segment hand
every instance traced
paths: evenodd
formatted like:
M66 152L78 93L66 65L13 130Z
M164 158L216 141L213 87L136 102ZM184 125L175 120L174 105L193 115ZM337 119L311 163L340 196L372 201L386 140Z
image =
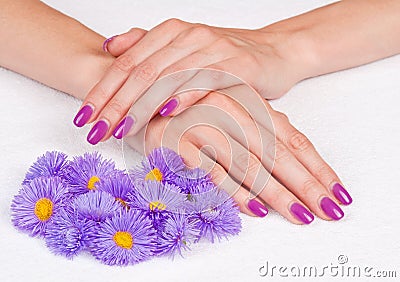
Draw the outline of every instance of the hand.
M265 98L275 98L281 96L297 82L302 79L301 71L302 69L291 54L297 52L281 52L277 45L277 35L270 34L262 30L252 30L221 28L189 23L174 19L171 19L157 26L148 32L140 29L134 29L127 33L116 37L106 42L105 48L117 58L104 76L88 94L78 115L76 125L80 126L95 121L95 124L88 136L88 141L93 144L108 139L113 133L116 138L120 138L129 131L134 134L140 130L159 110L162 115L175 115L195 103L208 93L196 91L188 92L171 97L182 87L193 84L193 80L201 79L201 74L193 77L185 77L176 81L176 87L167 90L161 89L154 95L155 91L148 90L158 78L183 70L195 68L206 68L224 71L233 74L252 86ZM232 86L226 81L212 84L212 90L223 89ZM88 113L82 119L82 109ZM133 104L131 111L127 114Z
M155 147L166 146L180 153L189 167L200 166L210 172L215 183L233 196L243 213L264 217L269 212L263 203L272 207L291 222L298 224L310 224L314 218L310 211L325 220L339 220L345 215L337 203L350 204L352 200L335 173L319 155L308 139L291 125L285 115L273 110L265 100L255 104L263 105L272 118L270 122L263 111L250 111L254 119L243 109L247 108L243 87L230 87L228 95L212 93L201 100L193 107L176 117L155 117L149 124L147 128L140 131L137 135L124 138L127 143L143 153L148 153ZM240 104L229 97L245 102ZM272 122L276 131L276 143ZM224 119L220 115L226 115Z

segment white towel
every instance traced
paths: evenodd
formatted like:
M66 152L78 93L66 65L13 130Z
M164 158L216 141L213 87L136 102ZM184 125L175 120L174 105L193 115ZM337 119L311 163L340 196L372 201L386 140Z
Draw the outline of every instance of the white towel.
M399 180L400 172L400 121L400 55L375 63L354 69L307 80L294 87L285 97L271 103L275 108L288 114L291 121L311 139L319 151L341 177L354 199L354 203L345 209L345 218L339 222L328 222L317 219L309 226L295 226L273 211L264 220L243 215L243 230L239 236L216 244L201 243L194 246L184 259L179 257L172 261L166 258L158 258L137 265L124 268L104 266L86 254L71 261L51 254L42 240L30 238L14 229L11 224L9 208L13 195L17 193L26 170L37 157L48 150L61 150L70 155L77 155L89 151L98 150L105 156L113 159L122 167L120 143L112 140L94 147L86 143L85 139L88 129L76 129L71 122L81 102L71 97L9 71L0 68L0 111L2 118L1 134L0 205L0 282L23 281L192 281L308 281L309 279L289 278L281 278L282 273L277 272L279 267L293 267L315 266L321 271L324 266L336 266L340 255L347 256L348 262L343 266L370 267L374 270L395 270L400 277L400 244L399 240L400 188ZM138 1L116 0L81 1L75 5L70 1L44 1L76 18L105 36L121 33L134 26L149 28L168 18L175 17L194 22L233 27L256 28L333 1L231 1L168 1ZM259 270L267 261L270 267L276 266L274 275L260 276ZM339 281L326 272L322 281ZM366 281L357 277L356 281Z

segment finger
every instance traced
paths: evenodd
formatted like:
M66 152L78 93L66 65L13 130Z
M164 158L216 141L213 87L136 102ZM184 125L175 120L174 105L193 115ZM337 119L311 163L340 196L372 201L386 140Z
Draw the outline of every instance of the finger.
M286 116L275 111L272 115L276 128L277 136L286 146L292 153L313 176L328 190L330 194L338 200L341 204L348 205L352 203L352 198L346 189L344 188L342 183L337 175L334 171L322 158L307 137L290 124Z
M102 78L90 91L84 101L81 108L76 116L74 121L79 119L79 123L75 122L76 126L80 127L97 119L98 115L104 107L127 79L133 68L139 64L145 59L168 44L183 30L187 27L187 24L178 20L173 19L165 22L154 28L145 34L142 39L122 55L115 59ZM148 75L150 69L141 70L143 76ZM84 118L78 119L82 114Z
M107 52L108 52L115 57L117 57L121 55L134 45L146 35L147 31L143 29L139 28L133 28L128 31L128 32L109 38L104 42L103 46L103 50Z
M213 70L209 68L205 68L199 70L195 75L176 90L176 94L162 106L159 112L161 116L175 116L196 103L207 95L212 92L223 91L237 85L243 83L238 78L227 72L218 70Z
M210 43L215 39L212 36L200 44L194 42L199 38L206 35L209 29L206 27L200 26L190 30L186 37L181 35L172 46L179 49L179 46L194 46L188 54L167 67L156 77L162 77L161 81L157 81L156 84L166 84L164 78L171 75L176 79L173 82L173 87L165 85L158 87L158 85L152 85L146 92L142 89L143 94L136 98L130 110L131 116L135 116L135 123L129 134L134 135L153 117L158 109L161 116L166 116L172 113L178 114L204 97L208 93L200 91L191 91L186 94L187 90L195 89L201 89L218 90L235 84L231 83L233 76L215 72L203 71L200 69L205 65L212 64L218 61L224 60L231 55L228 49L223 53L215 47L221 44L215 44L209 47ZM148 59L148 61L163 62L167 61L166 55L162 54ZM162 88L154 96L154 89ZM197 72L189 76L186 72ZM180 94L172 98L170 98L174 93ZM141 90L136 90L137 94ZM117 138L122 138L117 136L113 135ZM177 51L182 54L181 50ZM196 69L192 68L196 65ZM233 79L237 82L239 80Z
M253 196L252 199L249 199L250 194L248 190L233 180L222 166L214 161L191 143L190 147L186 147L186 150L180 152L184 159L186 164L191 167L199 167L210 173L212 180L217 186L218 188L227 192L235 201L238 205L241 212L251 216L264 217L268 214L268 210L259 198ZM249 208L248 202L251 203Z
M128 79L118 91L103 108L99 114L98 122L106 121L111 129L103 136L101 140L107 140L114 132L114 136L119 139L123 137L122 133L129 130L127 126L135 126L137 131L147 124L160 105L157 101L163 102L164 100L160 94L156 95L147 94L145 100L149 101L142 107L132 107L130 111L129 118L131 122L127 125L126 120L128 119L120 120L125 116L129 109L139 98L156 80L164 69L178 60L190 54L200 48L202 48L202 44L196 45L190 45L183 49L177 49L175 43L173 43L156 52L134 68ZM123 122L119 126L116 124ZM96 128L96 123L93 128ZM120 130L123 126L123 131Z
M235 106L225 101L223 109L225 109L241 123L240 128L245 129L246 134L244 135L231 124L224 124L223 127L230 136L260 159L265 168L269 171L272 171L273 176L293 193L317 215L324 219L333 219L337 220L341 219L344 215L343 211L332 200L328 192L325 188L296 158L283 143L279 141L275 142L274 136L271 136L271 132L260 126L257 128L249 122L249 118L243 115L240 110L234 110ZM218 93L213 93L212 95L208 95L206 99L213 104L218 103L221 105L221 100L218 100ZM205 117L214 115L202 113ZM273 171L271 163L274 161ZM219 120L219 117L214 120Z
M195 68L182 71L168 75L159 80L154 84L134 103L129 112L131 116L135 116L135 123L129 134L132 135L136 134L155 114L158 108L160 116L167 116L174 112L181 112L185 109L193 105L210 92L232 87L243 82L229 73L209 69ZM177 94L166 102L163 102L174 92ZM156 111L154 109L154 105L160 105L164 103L162 107L160 106L156 107Z
M263 166L256 156L251 153L228 135L223 135L215 129L208 127L202 127L202 134L195 134L196 138L193 138L193 142L199 147L203 147L206 155L216 159L221 166L227 171L231 178L235 179L239 183L243 183L245 187L249 187L250 191L249 195L252 195L247 202L247 208L251 210L256 214L259 214L258 205L253 206L252 198L257 196L268 204L290 221L297 224L307 224L311 223L313 219L313 215L305 208L303 203L294 195L274 179L272 179L270 174ZM215 152L209 152L211 147Z

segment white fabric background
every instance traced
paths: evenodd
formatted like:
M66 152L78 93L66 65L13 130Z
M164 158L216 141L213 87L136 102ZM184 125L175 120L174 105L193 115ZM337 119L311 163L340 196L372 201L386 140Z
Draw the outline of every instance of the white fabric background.
M326 222L318 219L310 226L294 226L274 212L264 219L243 216L243 230L240 235L220 243L195 245L185 259L178 258L173 261L166 258L159 258L126 268L108 267L99 263L89 256L80 256L72 261L51 254L42 241L17 232L11 225L9 207L27 168L36 158L47 150L61 150L71 155L96 150L122 164L120 144L113 140L94 148L84 141L88 129L78 130L73 126L72 119L81 102L12 72L0 68L0 111L2 118L0 136L1 149L0 192L0 281L189 281L308 281L308 279L271 277L259 277L258 269L267 261L276 266L314 266L337 265L338 255L347 255L351 266L370 266L382 270L396 270L400 277L400 245L399 241L400 187L399 181L400 133L399 111L400 93L400 55L365 66L304 81L291 90L285 97L271 103L275 108L288 114L292 122L310 138L321 153L342 178L354 199L353 205L344 208L346 215L340 222ZM127 30L133 26L149 28L168 18L175 17L190 21L230 27L256 28L331 2L322 0L304 1L285 0L281 1L155 1L102 0L77 2L48 0L47 3L76 18L103 35L110 36ZM321 281L339 281L327 275ZM366 281L357 277L356 281Z

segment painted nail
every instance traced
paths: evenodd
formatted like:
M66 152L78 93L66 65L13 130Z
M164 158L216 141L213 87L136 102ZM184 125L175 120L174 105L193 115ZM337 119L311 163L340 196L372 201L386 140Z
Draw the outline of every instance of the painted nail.
M290 210L295 217L305 224L310 224L314 219L314 217L312 213L305 208L305 207L298 203L294 203L290 206Z
M321 200L320 205L322 209L325 213L328 216L332 219L335 220L339 220L344 217L344 213L338 205L332 200L328 197L325 197Z
M132 127L134 123L134 119L130 116L126 116L118 125L115 129L113 133L113 136L118 139L122 139L129 131Z
M352 198L345 188L341 185L341 184L337 183L332 187L332 191L334 195L342 204L346 205L350 205L352 202L353 201Z
M268 213L268 209L263 205L261 203L254 199L250 200L249 200L247 205L250 211L254 213L256 215L260 217L265 217Z
M81 127L85 125L86 123L90 118L93 113L93 108L92 106L87 104L79 110L74 119L73 122L77 127Z
M109 52L108 50L108 46L109 42L113 40L116 36L112 36L112 37L106 39L103 44L103 49L105 52Z
M173 98L165 104L159 112L160 115L164 117L169 115L178 105L178 100L174 98Z
M87 140L90 144L95 145L99 142L101 141L101 140L106 134L108 130L108 123L103 120L99 120L93 127L90 131L87 137Z

